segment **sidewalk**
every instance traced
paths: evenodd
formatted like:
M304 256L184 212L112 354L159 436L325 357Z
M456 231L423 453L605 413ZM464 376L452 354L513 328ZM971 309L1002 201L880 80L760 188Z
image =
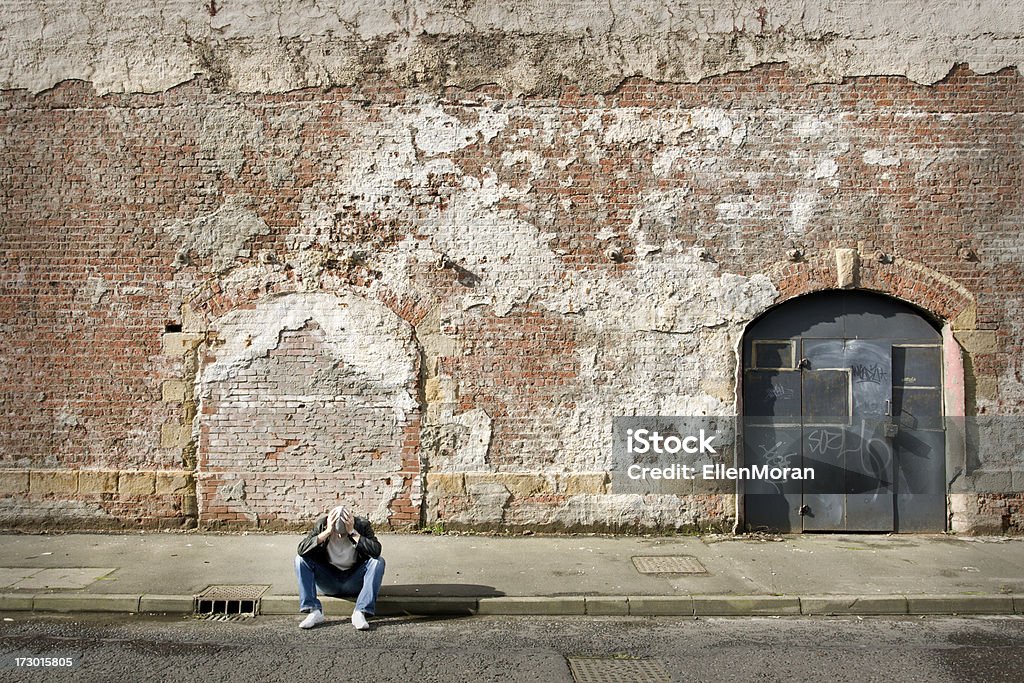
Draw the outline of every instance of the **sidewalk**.
M958 614L1024 614L1024 538L852 535L761 537L614 537L592 536L533 537L446 536L382 534L386 571L379 614L564 614L665 615ZM139 534L0 535L0 611L193 612L193 596L212 585L256 584L267 587L259 604L261 614L296 614L298 605L292 562L299 534ZM632 560L638 556L687 556L685 569L706 569L706 573L640 573ZM352 606L338 599L326 606L327 613L346 614Z

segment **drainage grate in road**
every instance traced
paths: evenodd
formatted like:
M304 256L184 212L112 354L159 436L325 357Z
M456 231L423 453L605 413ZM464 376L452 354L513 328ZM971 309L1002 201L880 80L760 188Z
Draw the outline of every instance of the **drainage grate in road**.
M202 621L231 622L238 622L248 620L254 618L255 614L211 614L198 614L194 615L194 619Z
M194 613L198 615L256 616L259 611L260 597L270 587L266 585L212 585L194 597Z
M568 660L575 683L619 683L626 681L641 683L671 683L671 678L665 669L657 662L646 659L627 659L607 657L569 657Z
M647 574L652 573L704 574L708 571L695 557L689 556L635 556L631 559L638 572Z

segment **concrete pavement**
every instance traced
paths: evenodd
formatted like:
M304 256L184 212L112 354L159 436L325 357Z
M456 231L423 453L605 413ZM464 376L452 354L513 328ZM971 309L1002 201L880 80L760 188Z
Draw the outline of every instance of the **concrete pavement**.
M383 534L381 538L387 567L379 613L682 615L940 614L1024 614L1024 539L997 537L843 535L655 537L561 536L507 537L465 535ZM193 596L211 585L255 584L267 587L260 604L263 614L298 612L292 561L299 534L215 534L158 532L129 534L0 535L0 610L151 612L193 612ZM685 558L681 567L654 563L651 569L705 570L699 573L640 573L646 562L635 558ZM327 605L328 613L344 614L352 609L348 601L334 600Z

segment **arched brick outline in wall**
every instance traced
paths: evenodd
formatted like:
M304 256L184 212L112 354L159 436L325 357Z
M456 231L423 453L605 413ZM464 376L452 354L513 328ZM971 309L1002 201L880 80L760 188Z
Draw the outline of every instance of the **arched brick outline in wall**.
M951 279L926 266L906 259L885 257L885 262L880 262L877 255L859 255L856 266L855 286L860 289L882 293L909 303L927 312L936 319L951 323L967 313L970 317L969 323L973 327L975 300L967 289ZM802 261L788 264L771 275L780 290L776 305L801 295L837 287L836 260L829 254L820 260L812 262ZM965 326L968 321L961 318Z
M857 255L852 285L859 289L884 294L912 304L943 324L945 374L944 381L945 414L949 417L979 415L994 405L999 356L1009 353L1003 343L1009 332L988 322L992 315L979 308L974 293L958 281L921 263L876 252L866 254L862 252ZM947 478L957 482L948 494L948 529L968 533L1004 533L1021 525L1018 510L1024 502L1023 494L993 494L982 487L976 490L968 447L961 429L962 421L955 419L948 424L946 444L947 452ZM793 262L773 268L772 278L778 283L778 305L812 292L836 287L838 283L837 262L830 253L814 260ZM737 371L737 396L742 390L741 373ZM742 501L737 499L737 515L743 518Z
M411 327L385 305L353 295L317 292L284 294L261 300L251 307L236 309L211 322L197 382L198 414L197 491L200 523L206 526L228 525L290 527L339 502L349 503L380 525L400 527L418 524L421 494L418 449L420 412L416 397L418 357Z

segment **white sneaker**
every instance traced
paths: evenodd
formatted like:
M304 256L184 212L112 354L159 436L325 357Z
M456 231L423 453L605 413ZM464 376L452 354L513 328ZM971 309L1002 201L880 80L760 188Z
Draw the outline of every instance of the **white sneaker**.
M351 619L353 626L358 630L364 631L370 629L369 623L362 612L358 610L354 610Z
M303 629L310 629L324 622L325 618L321 610L312 610L309 614L300 624L299 627Z

